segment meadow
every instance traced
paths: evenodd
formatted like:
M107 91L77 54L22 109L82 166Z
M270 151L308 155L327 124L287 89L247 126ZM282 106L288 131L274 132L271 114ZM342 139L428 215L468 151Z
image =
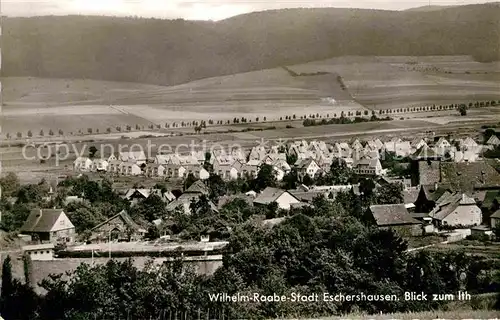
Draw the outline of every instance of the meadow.
M163 86L79 79L9 78L2 79L3 93L3 106L0 118L3 139L9 134L12 140L20 133L25 139L29 130L35 138L43 131L45 138L51 129L56 137L61 129L63 137L99 132L121 135L129 125L132 131L149 130L150 126L165 128L168 123L170 130L175 125L178 132L193 132L193 121L214 121L215 125L209 126L208 131L220 130L221 125L233 124L235 118L246 119L245 125L256 125L256 121L267 127L288 117L298 119L312 116L331 117L359 113L370 115L372 111L430 105L465 103L480 101L500 100L500 63L479 63L466 56L441 56L437 57L348 57L336 58L304 64L203 79L175 86ZM448 116L457 114L455 110L391 114L392 118L408 117L425 118L430 115ZM484 110L481 116L490 115L490 110ZM299 127L301 121L295 121L292 126Z

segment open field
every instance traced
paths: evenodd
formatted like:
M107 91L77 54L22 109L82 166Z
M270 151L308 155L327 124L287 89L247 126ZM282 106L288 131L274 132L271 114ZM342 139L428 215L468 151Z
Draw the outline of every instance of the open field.
M314 62L294 67L294 70L301 72L314 72L321 71L336 72L342 76L350 92L359 103L376 110L428 105L434 104L438 105L453 104L481 100L500 100L500 62L490 63L479 63L466 56L430 56L428 57L346 57Z
M4 104L0 118L3 138L8 133L14 137L19 132L26 136L29 129L37 136L40 130L69 133L87 132L88 128L102 132L109 128L114 132L117 126L124 128L128 125L147 129L152 123L161 125L205 120L224 121L245 117L250 121L277 121L286 116L307 116L314 114L338 116L342 113L363 111L367 108L375 110L437 104L445 104L492 100L500 100L500 63L478 63L467 57L444 56L438 57L351 57L337 58L288 67L298 73L330 72L326 74L303 76L293 76L283 68L277 68L204 79L170 87L151 85L90 80L23 78L2 78ZM337 78L338 74L343 78L348 90L343 90ZM420 115L414 114L403 115L399 114L392 117L415 117ZM454 114L451 109L444 114Z

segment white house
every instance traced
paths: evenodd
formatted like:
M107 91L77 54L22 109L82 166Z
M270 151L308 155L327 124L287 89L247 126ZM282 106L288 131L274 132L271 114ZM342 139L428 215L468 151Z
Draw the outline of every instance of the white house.
M450 148L451 146L451 145L444 137L440 137L438 141L435 145L436 148L445 149Z
M486 143L487 145L494 146L499 146L500 144L500 140L496 135L492 135L488 140Z
M92 167L92 160L87 157L78 157L74 162L73 164L75 172L76 171L91 171Z
M165 176L169 178L175 178L173 179L183 178L187 169L185 167L181 165L168 164L164 166L165 168Z
M43 244L31 245L23 246L22 249L23 253L29 255L32 261L46 261L53 260L54 258L54 249L55 247L53 243L45 243Z
M302 178L306 176L307 175L312 178L314 178L318 173L321 169L319 165L317 164L315 160L311 159L307 159L303 160L299 160L295 165L297 169L298 176Z
M436 203L436 207L429 214L433 219L434 223L438 226L473 226L480 225L482 221L482 213L480 208L476 204L475 200L465 194L456 193L454 194L447 194L442 196Z
M144 168L144 175L148 177L164 177L165 175L165 168L163 164L148 163Z
M127 151L125 152L120 152L118 157L118 161L119 160L123 162L128 162L140 165L147 162L147 157L143 151Z
M373 176L377 175L377 176L382 174L383 170L382 166L379 159L362 159L356 163L353 169L354 173L358 174L359 175L368 175Z
M284 190L276 188L268 187L262 191L253 201L255 205L262 205L266 206L276 201L279 209L290 210L292 205L300 203L300 201L295 197L288 192Z
M135 176L142 174L142 170L141 167L137 164L136 163L122 162L120 166L120 173L124 175Z
M92 162L92 171L96 171L101 172L106 171L108 170L109 162L103 159L94 159Z

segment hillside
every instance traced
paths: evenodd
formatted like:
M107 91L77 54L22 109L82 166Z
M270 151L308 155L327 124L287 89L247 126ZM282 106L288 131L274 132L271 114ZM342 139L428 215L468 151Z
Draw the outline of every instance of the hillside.
M83 78L167 85L179 84L198 79L294 64L346 55L371 55L375 56L402 55L472 55L481 60L495 60L499 58L500 3L453 7L431 12L411 11L391 11L348 9L290 9L260 12L243 15L217 22L77 16L54 17L8 18L4 19L3 58L3 76L27 76L61 78Z

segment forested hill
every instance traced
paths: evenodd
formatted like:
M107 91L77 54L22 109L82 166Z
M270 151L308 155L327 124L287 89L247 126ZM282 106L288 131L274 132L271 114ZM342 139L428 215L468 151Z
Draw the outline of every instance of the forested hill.
M480 61L499 60L500 3L453 7L430 12L412 11L391 11L348 9L290 9L260 12L242 15L218 22L77 16L54 17L50 16L27 18L8 18L4 20L2 51L4 76L28 76L78 78L88 78L170 85L208 77L293 64L344 55L473 55Z

